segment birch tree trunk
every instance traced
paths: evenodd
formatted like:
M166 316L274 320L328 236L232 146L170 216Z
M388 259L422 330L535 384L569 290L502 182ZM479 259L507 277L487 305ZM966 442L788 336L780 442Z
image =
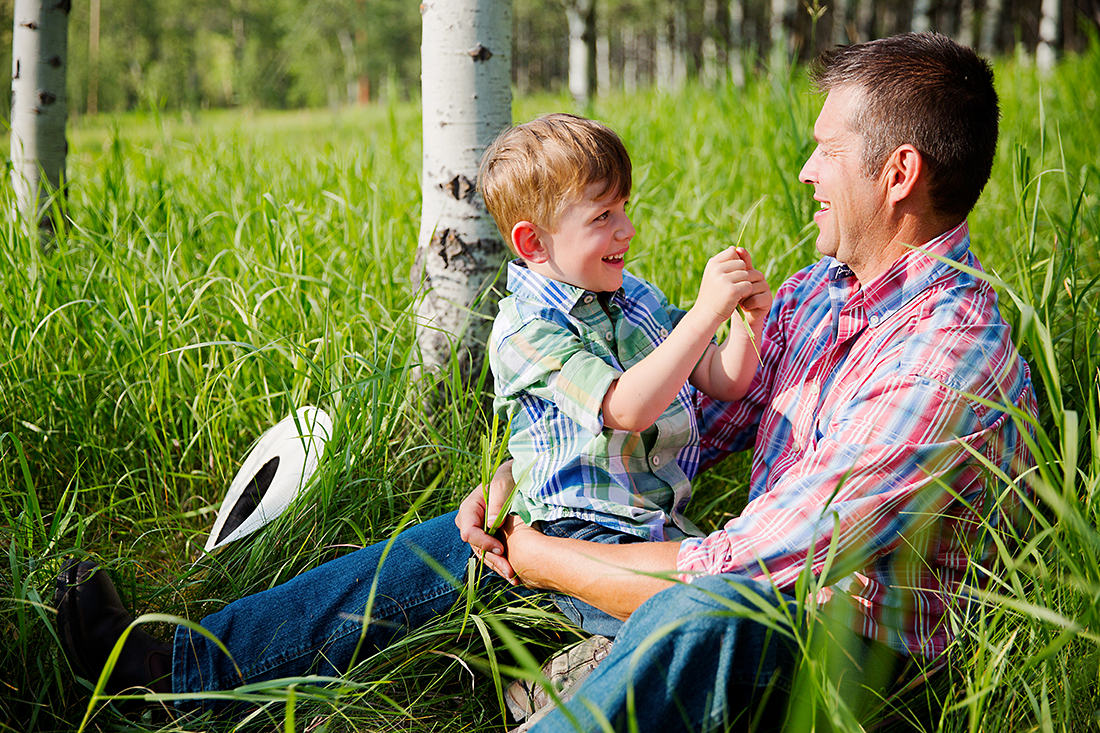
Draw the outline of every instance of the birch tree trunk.
M1003 0L988 0L985 6L982 22L981 43L981 52L987 54L993 54L998 51L999 33L1003 8Z
M932 22L931 18L932 4L931 0L915 0L913 4L911 27L912 31L917 32L926 32L932 30Z
M1036 51L1036 58L1037 68L1043 76L1048 76L1053 69L1055 63L1058 28L1061 21L1061 0L1042 0L1039 30L1039 41Z
M770 25L771 61L773 68L781 68L786 66L791 60L789 53L790 34L788 25L793 17L795 3L791 0L770 0Z
M959 10L959 22L957 39L960 44L969 47L973 47L978 36L976 32L975 23L976 18L975 7L977 0L961 0Z
M838 0L834 3L833 12L832 41L836 46L849 44L848 20L851 0Z
M600 31L596 39L596 84L597 94L602 97L606 97L611 91L611 55L610 40L605 26Z
M875 4L876 0L857 0L858 5L856 10L857 24L857 38L852 39L853 43L863 42L877 36L875 26Z
M634 27L631 23L627 23L622 27L621 36L623 51L623 89L627 94L636 92L639 86L638 69L638 39Z
M702 52L703 66L701 76L704 83L709 86L713 86L719 79L718 60L718 44L715 36L718 31L718 0L704 0L703 9L703 29L704 35L702 43Z
M569 75L568 84L570 92L578 105L586 105L590 97L595 74L595 57L596 13L595 0L574 0L565 5L569 34Z
M503 263L506 251L496 227L476 191L476 177L482 153L495 136L511 123L511 0L426 0L421 6L423 26L422 49L423 144L422 219L412 281L417 289L417 340L424 370L438 370L455 358L465 381L480 374L484 358L485 341L496 309L496 297L489 288Z
M43 244L47 244L52 236L53 221L47 210L49 196L59 190L64 178L67 147L65 132L67 113L66 82L68 17L71 5L69 0L15 0L12 46L12 84L10 152L15 200L23 219L31 233L44 235Z
M729 13L729 25L730 45L727 60L732 81L737 88L743 88L745 83L745 69L742 50L745 46L744 25L745 0L730 0L728 7Z

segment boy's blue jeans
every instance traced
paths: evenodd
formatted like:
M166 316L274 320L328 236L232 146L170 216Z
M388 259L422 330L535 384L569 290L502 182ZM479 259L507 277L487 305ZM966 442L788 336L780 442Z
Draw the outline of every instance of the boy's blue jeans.
M429 557L461 585L466 581L471 548L462 541L452 513L406 529L397 537L379 571L385 541L322 564L283 584L236 601L199 622L227 647L231 658L205 637L182 626L177 627L173 651L173 689L176 694L229 690L246 683L313 674L331 676L345 673L358 649L360 659L450 609L461 594L452 581L421 558ZM614 636L623 622L575 599L556 598L566 616L592 633ZM563 520L543 526L544 533L614 544L638 539L580 520ZM479 595L510 588L498 575L487 570L480 574ZM179 707L217 710L226 707L222 701L210 699L199 702L181 701ZM364 638L362 622L376 573L378 582Z

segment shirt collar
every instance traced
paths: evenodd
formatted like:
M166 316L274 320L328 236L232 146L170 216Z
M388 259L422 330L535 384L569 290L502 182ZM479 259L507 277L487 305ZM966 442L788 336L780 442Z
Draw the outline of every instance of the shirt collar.
M936 280L955 268L931 255L937 255L951 261L964 262L970 246L968 225L965 219L961 224L921 245L910 249L884 272L863 286L858 292L861 296L864 313L875 323L880 322L927 288ZM834 262L829 267L829 282L836 283L855 277L853 271L844 263Z
M569 313L587 292L582 288L555 280L530 270L520 258L509 262L508 271L507 288L509 292L519 297L537 302ZM619 300L624 295L624 290L621 286L612 296L612 302Z

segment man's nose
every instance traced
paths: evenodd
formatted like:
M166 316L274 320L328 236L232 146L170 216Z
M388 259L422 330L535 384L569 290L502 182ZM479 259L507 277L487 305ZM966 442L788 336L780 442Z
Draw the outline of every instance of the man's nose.
M815 169L816 171L815 161L817 154L817 150L814 151L804 164L798 175L798 180L802 183L809 184L813 184L815 179Z

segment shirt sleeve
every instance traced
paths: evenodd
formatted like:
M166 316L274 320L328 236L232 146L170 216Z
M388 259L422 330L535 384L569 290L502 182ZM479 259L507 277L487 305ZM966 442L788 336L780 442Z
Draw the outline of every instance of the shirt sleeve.
M983 453L1002 429L1013 430L1012 421L1003 413L988 413L995 422L985 426L963 394L936 381L917 375L903 375L872 382L861 399L852 401L817 440L790 465L770 468L781 472L783 478L749 504L741 515L705 538L687 539L681 545L677 564L689 580L691 574L742 573L756 577L769 577L780 589L790 589L809 561L812 575L821 575L835 541L835 551L826 585L836 581L912 539L958 497L981 500L982 474L969 449Z
M534 319L521 325L515 330L499 336L492 351L492 364L498 400L506 400L525 394L551 402L565 415L593 434L598 434L603 430L602 413L603 399L612 382L621 375L621 371L587 349L584 337L560 325L544 319Z

